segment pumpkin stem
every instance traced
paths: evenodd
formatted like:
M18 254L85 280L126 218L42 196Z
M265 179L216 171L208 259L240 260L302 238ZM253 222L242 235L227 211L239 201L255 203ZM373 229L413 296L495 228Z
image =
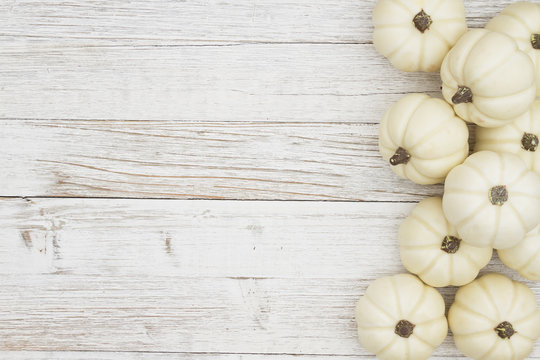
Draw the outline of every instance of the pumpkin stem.
M394 155L391 157L389 161L392 166L396 166L402 164L407 164L411 157L411 156L406 150L401 147L399 147L396 151Z
M493 206L494 205L498 205L500 206L504 204L508 199L508 193L507 189L505 185L498 185L500 186L495 186L490 189L489 194L489 199Z
M540 33L536 33L538 34L531 34L531 44L534 49L540 49Z
M535 134L529 133L524 133L524 134L521 140L521 148L527 151L534 152L536 151L539 144L539 139Z
M455 254L459 249L461 241L462 240L454 236L445 236L441 246L441 250L449 254Z
M396 324L395 329L395 333L399 336L405 338L409 338L411 334L412 335L415 325L410 322L406 320L401 320Z
M419 13L414 16L413 21L414 24L417 29L422 33L423 33L427 30L428 30L433 21L432 20L430 16L422 9Z
M473 98L473 95L471 89L465 86L459 86L457 91L452 98L452 102L457 105L457 104L466 103L471 103Z
M495 327L494 330L500 338L505 339L509 339L518 331L515 331L511 323L504 321Z

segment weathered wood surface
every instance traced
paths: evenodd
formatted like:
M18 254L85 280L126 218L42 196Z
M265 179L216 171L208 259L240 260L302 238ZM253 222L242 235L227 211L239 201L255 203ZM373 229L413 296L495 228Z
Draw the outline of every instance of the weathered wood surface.
M49 274L90 275L218 277L337 278L355 278L397 272L403 269L397 256L397 226L415 204L307 202L248 201L241 204L233 201L116 200L106 199L6 199L1 202L0 225L3 230L3 238L0 256L0 274ZM378 258L378 252L393 260L378 265L366 260Z
M385 59L378 55L371 44L251 44L199 46L141 46L123 45L107 46L69 45L61 46L55 42L37 45L0 43L3 47L0 57L0 76L2 83L0 90L0 118L89 119L205 121L260 121L325 122L377 122L386 108L404 94L410 92L439 92L440 79L438 74L404 74L391 67Z
M373 278L402 272L396 244L396 227L421 197L440 193L442 187L419 187L396 177L377 154L377 124L385 109L407 92L425 92L440 97L438 74L400 73L375 51L371 43L371 12L376 0L306 1L285 0L187 1L165 0L6 0L0 4L0 197L0 220L0 359L12 360L224 359L301 360L372 358L356 343L353 305ZM465 0L469 26L480 27L511 1ZM432 358L439 360L461 358L449 337ZM158 200L153 198L267 200L326 200L322 202L258 201ZM495 260L485 269L518 277ZM450 304L455 289L443 289L443 295ZM528 283L539 296L539 284ZM531 358L540 358L538 346Z
M369 122L378 121L381 112L402 94L410 92L437 92L441 84L437 74L406 74L393 69L383 57L377 54L371 44L371 11L376 1L292 1L288 0L194 1L159 0L155 1L88 0L68 1L8 1L0 3L0 80L0 118L91 119L214 121L280 121ZM480 26L511 1L466 1L470 26Z
M241 0L231 1L201 0L187 1L165 0L144 1L102 0L5 0L0 5L0 11L6 19L2 26L4 36L10 40L61 41L112 43L151 43L184 44L188 42L270 42L303 43L315 42L340 43L371 43L371 12L377 0L342 0L338 2L322 0L300 1L296 0ZM513 2L512 0L465 0L468 22L471 27L484 26L488 19Z
M0 308L7 310L0 313L0 346L5 350L21 349L47 351L63 350L132 351L245 354L368 355L357 345L353 312L354 304L372 279L404 271L400 263L396 240L397 227L414 204L376 203L279 202L247 202L240 206L233 201L68 199L5 199L0 204L0 224L3 230L0 258ZM452 357L458 355L449 337L436 355ZM497 259L483 271L506 271ZM449 305L455 289L442 289ZM540 294L539 284L529 282L536 294Z
M360 355L349 356L331 355L293 355L281 354L277 355L269 354L231 354L209 353L183 353L129 352L74 352L64 351L60 352L48 351L19 351L15 352L5 351L0 351L0 355L3 359L18 360L124 360L206 360L210 359L227 360L243 360L247 359L256 360L344 360L374 358L368 355L364 356ZM448 359L448 357L432 356L431 360L439 360ZM462 358L466 357L456 356L451 359Z
M30 120L20 121L0 120L0 162L4 170L0 173L0 196L57 196L156 198L276 199L390 201L416 201L428 194L442 193L442 186L419 186L394 174L387 163L383 161L378 152L378 124L358 124L204 123L189 123L180 125L176 122L50 121Z

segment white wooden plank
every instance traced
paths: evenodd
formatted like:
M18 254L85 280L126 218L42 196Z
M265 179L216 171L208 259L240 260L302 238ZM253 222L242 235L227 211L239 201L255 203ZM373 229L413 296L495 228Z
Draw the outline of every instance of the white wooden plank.
M125 359L130 360L185 360L198 359L205 360L209 359L230 360L337 360L374 359L374 357L369 355L354 355L350 356L330 355L293 355L281 354L277 355L267 354L231 354L209 353L168 353L146 352L97 352L79 351L75 352L67 351L58 352L50 351L0 351L0 357L4 359L13 360L121 360ZM431 356L430 360L437 360L448 359L447 357ZM456 356L451 359L462 358L466 358L463 356Z
M0 173L0 196L63 196L92 197L272 199L301 199L385 201L415 201L429 194L441 193L441 186L419 186L394 174L378 153L378 125L372 124L233 123L124 122L100 121L0 121L0 162L4 170Z
M440 78L438 74L417 73L405 74L391 67L385 59L377 55L372 45L286 44L242 44L234 45L161 47L157 46L64 46L54 43L32 45L7 42L0 53L0 76L2 83L0 90L0 118L43 118L145 120L242 121L374 122L380 113L405 93L416 91L440 93Z
M402 271L396 245L395 230L413 204L298 202L247 202L241 207L232 206L238 202L218 201L48 199L5 199L0 204L0 221L3 231L0 246L0 309L0 350L85 351L151 351L249 354L368 355L357 345L353 315L354 304L372 279ZM459 354L448 338L436 355L451 358ZM498 271L519 279L496 259L484 271ZM441 290L450 305L454 288ZM540 284L527 282L539 296ZM532 358L540 357L538 347Z
M76 352L66 351L59 352L45 351L0 351L0 356L2 359L15 360L121 360L125 359L130 360L179 360L198 359L205 360L209 359L230 360L334 360L342 360L365 359L365 358L374 359L374 357L369 355L354 355L350 356L330 355L293 355L281 354L277 355L267 354L231 354L209 353L168 353L146 352L98 352L80 351ZM448 359L448 357L432 356L430 360L437 360ZM453 356L452 359L461 358L466 358L463 356Z
M126 349L134 351L207 352L341 354L353 354L361 352L354 336L353 306L361 287L365 287L365 282L348 280L252 279L230 279L139 276L15 275L2 275L0 301L2 308L10 311L0 313L0 348L7 350L19 349L32 350L97 350L112 351Z
M98 352L80 351L76 352L68 351L55 352L49 351L0 351L0 358L11 360L125 360L189 360L193 359L202 360L214 359L223 360L322 360L351 360L359 358L374 358L368 355L364 356L349 356L317 355L293 355L281 354L277 355L267 354L231 354L209 353L168 353L146 352ZM443 358L435 357L432 360L438 360Z
M402 271L397 248L397 226L415 204L399 203L269 202L200 201L85 199L4 199L0 204L0 226L3 230L0 246L0 274L8 275L25 274L59 274L109 276L174 276L195 277L343 278L372 277L385 272L393 273ZM377 259L382 252L388 261L379 264L367 259Z
M324 279L198 278L134 275L127 276L55 275L30 274L26 275L1 275L0 305L9 311L0 313L0 348L7 350L17 349L55 351L59 350L112 351L128 349L135 351L290 354L355 355L369 355L357 344L354 317L354 304L370 282L362 279ZM439 356L453 357L460 354L449 339L435 352ZM535 283L531 283L534 292L540 295L540 287ZM445 290L446 299L452 299L452 290ZM538 358L540 354L537 348L531 358Z
M0 251L0 274L8 275L25 274L57 274L109 276L162 276L254 278L374 278L382 274L402 272L397 243L397 231L400 223L414 207L415 203L362 203L245 201L241 206L236 201L76 199L3 199L0 203L0 225L3 230ZM508 272L497 259L485 270Z
M22 39L33 43L47 41L61 42L66 41L86 42L94 44L143 43L173 44L191 42L227 41L240 42L370 42L372 34L371 15L376 0L342 0L338 2L321 0L302 1L286 0L237 0L233 1L199 0L190 1L160 0L149 2L142 0L123 1L119 0L80 0L74 1L46 0L8 0L0 3L0 14L4 14L5 20L0 25L2 36L11 41ZM466 5L469 25L473 27L483 26L487 20L513 1L466 0Z

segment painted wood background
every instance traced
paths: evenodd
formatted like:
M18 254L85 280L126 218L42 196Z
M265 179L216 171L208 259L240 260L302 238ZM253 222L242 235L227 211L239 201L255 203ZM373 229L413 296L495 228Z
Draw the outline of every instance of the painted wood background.
M372 48L370 16L375 0L197 0L189 1L167 0L3 0L0 4L0 350L1 359L115 359L222 359L226 360L333 359L372 358L356 343L353 305L372 279L401 272L396 236L398 226L420 198L441 193L441 186L421 187L397 178L377 154L377 125L385 109L407 92L425 92L439 97L440 78L437 74L405 74L394 69ZM470 27L480 27L511 1L465 0ZM461 356L448 337L433 359L452 359ZM496 259L484 271L498 271L520 279ZM455 288L440 289L450 305ZM539 297L540 285L528 283ZM535 348L532 358L540 358L540 347Z

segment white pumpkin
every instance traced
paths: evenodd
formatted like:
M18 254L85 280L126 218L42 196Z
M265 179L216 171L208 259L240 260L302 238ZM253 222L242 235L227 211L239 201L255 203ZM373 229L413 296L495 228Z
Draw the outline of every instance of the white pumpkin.
M393 171L400 176L409 179L418 184L433 184L442 182L451 169L462 162L467 156L469 151L468 138L468 129L465 123L457 117L450 106L440 99L432 98L424 94L410 94L403 97L388 110L381 122L379 130L379 150L384 160L390 163Z
M511 280L501 274L487 274L458 290L454 302L449 311L448 320L456 345L461 352L473 359L508 360L523 360L531 353L535 341L540 335L540 316L535 295L526 285Z
M501 126L512 121L529 110L536 96L536 86L534 65L528 55L518 49L517 43L507 35L483 29L474 29L462 36L445 58L441 67L442 89L443 95L447 102L453 105L457 114L466 121L473 122L480 126L489 127Z
M498 250L498 255L502 262L510 268L515 270L523 277L530 280L540 280L540 226L538 226L527 234L524 240L520 242L517 246L508 249Z
M540 133L540 100L536 100L532 109L510 124L495 128L478 128L476 131L476 140L475 151L487 150L501 152L508 152L516 154L527 164L528 168L540 174L540 148L538 150Z
M428 359L434 348L441 344L447 335L447 324L444 300L437 290L424 284L415 276L408 274L401 274L395 276L380 278L369 285L364 296L359 300L356 306L356 319L358 327L358 334L361 345L380 359L397 360L419 360Z
M399 229L399 237L400 251L402 262L406 269L417 275L429 286L442 287L450 285L457 286L462 286L474 280L478 274L480 269L487 265L492 255L492 249L488 247L475 247L461 241L457 232L453 226L449 224L444 215L442 208L442 199L438 197L431 197L423 200L415 207L410 215L402 223Z
M540 4L528 2L519 2L510 5L488 23L486 27L487 29L507 34L515 40L521 50L528 54L535 65L536 71L536 76L537 96L540 96Z
M527 168L524 162L516 155L508 153L497 153L489 151L481 151L472 155L462 164L453 169L449 174L445 182L443 200L443 208L446 218L456 229L462 240L474 246L491 247L498 249L510 248L518 244L526 235L530 231L540 223L540 176Z
M444 57L450 49L467 30L464 6L462 0L379 0L373 12L374 34L373 42L378 52L387 57L396 68L405 71L426 71L431 72L439 70Z

